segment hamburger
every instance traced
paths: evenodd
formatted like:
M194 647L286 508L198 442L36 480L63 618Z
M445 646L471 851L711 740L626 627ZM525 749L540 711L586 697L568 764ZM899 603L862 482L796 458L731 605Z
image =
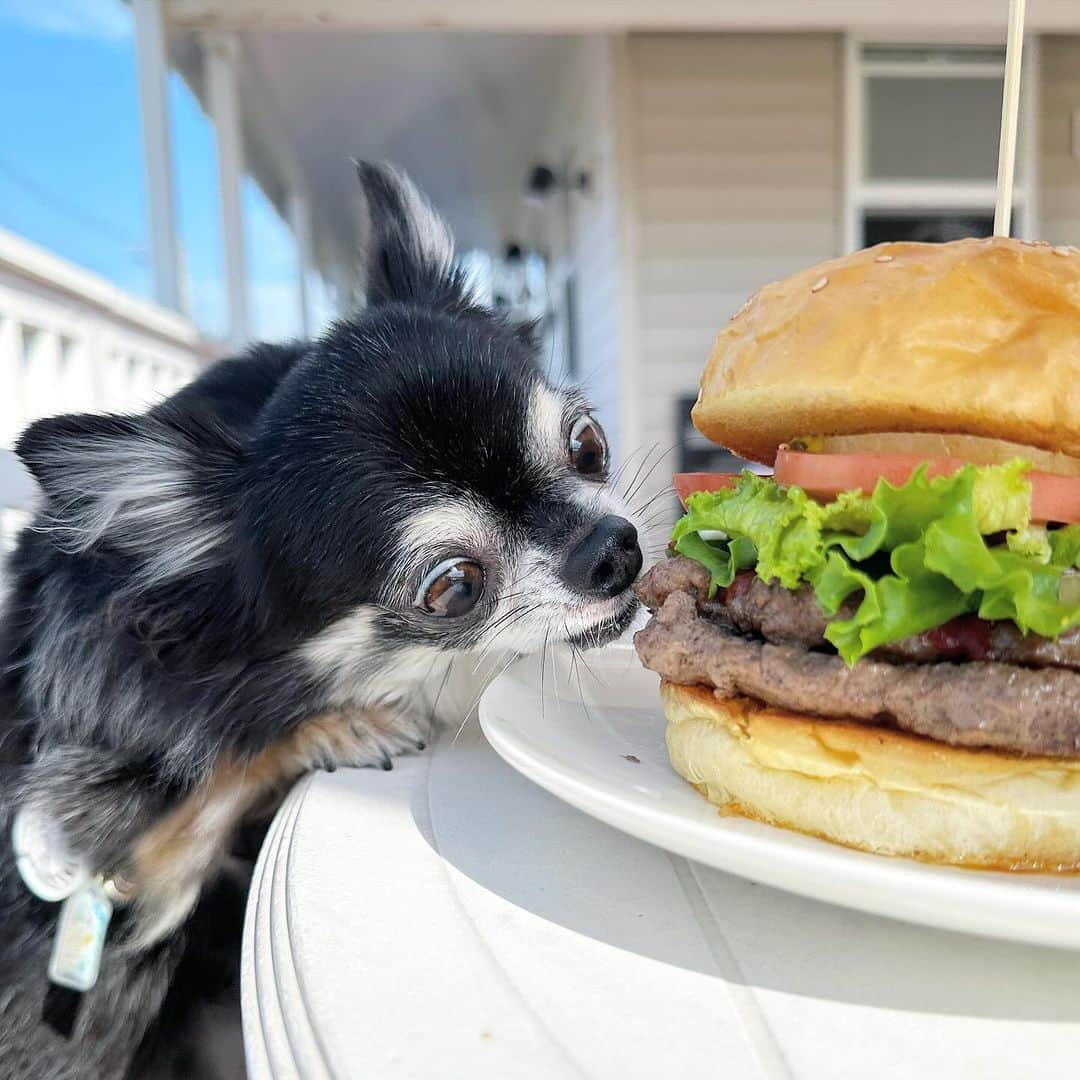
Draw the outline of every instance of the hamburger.
M674 528L668 555L640 580L637 591L653 617L634 639L641 662L660 674L669 754L675 769L712 801L732 812L864 850L957 865L1040 871L1080 870L1080 250L997 238L940 244L891 243L826 262L762 289L722 329L702 378L692 422L705 436L774 472L677 476L685 513Z

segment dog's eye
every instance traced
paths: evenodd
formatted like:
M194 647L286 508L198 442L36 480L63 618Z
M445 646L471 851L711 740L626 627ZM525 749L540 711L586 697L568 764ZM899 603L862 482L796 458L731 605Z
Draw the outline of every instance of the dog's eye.
M601 475L606 470L608 453L606 439L602 427L589 414L582 416L576 421L571 429L569 440L569 461L573 468L580 473L587 476Z
M415 603L417 607L428 614L438 617L454 617L464 615L473 608L482 595L485 581L483 569L477 562L462 558L444 560L429 573L420 587Z

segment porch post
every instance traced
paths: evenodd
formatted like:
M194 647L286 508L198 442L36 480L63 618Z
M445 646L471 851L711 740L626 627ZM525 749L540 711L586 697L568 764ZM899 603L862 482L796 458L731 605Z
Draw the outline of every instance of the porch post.
M312 244L310 210L308 199L304 193L294 189L289 195L288 212L291 227L296 245L298 270L298 295L301 319L301 330L304 337L308 337L312 332L308 290L308 276L314 265L312 250Z
M154 293L158 303L174 310L181 311L179 251L175 225L172 151L167 92L168 64L165 30L161 0L133 0L133 7L144 164L146 178L152 258Z
M243 142L237 73L238 45L234 34L224 34L204 37L207 86L210 114L216 130L222 240L224 248L230 343L235 346L243 345L250 336L244 214L241 187L243 172Z

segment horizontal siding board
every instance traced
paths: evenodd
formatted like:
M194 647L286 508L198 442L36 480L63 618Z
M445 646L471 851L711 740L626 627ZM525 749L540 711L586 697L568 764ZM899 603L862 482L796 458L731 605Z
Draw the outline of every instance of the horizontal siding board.
M744 298L761 286L788 276L806 265L804 257L797 255L779 256L774 254L721 257L711 253L701 257L655 257L641 260L639 271L642 294L661 295L680 294L690 289L714 295L722 293Z
M697 34L693 35L648 35L631 39L631 55L638 77L646 82L652 79L669 79L674 74L698 79L720 74L729 79L736 77L750 85L757 81L771 81L777 78L816 78L833 63L833 39L827 35L808 35Z
M680 428L675 411L679 397L693 396L719 330L750 294L765 284L836 253L841 178L838 83L839 39L826 35L694 35L631 38L635 109L632 133L636 190L636 316L638 325L640 437L649 443L671 444Z
M643 82L638 89L637 102L641 116L676 113L707 117L738 108L741 115L768 117L773 111L797 109L808 114L828 112L833 107L835 95L832 85L825 84L818 78L800 79L778 75L753 83L753 94L748 94L746 80L725 77L722 72L705 78L677 77Z
M804 151L790 151L782 144L774 148L722 153L704 153L691 144L681 151L644 151L639 159L638 180L643 190L654 184L669 184L675 177L685 184L703 185L717 192L730 186L744 186L758 182L779 194L800 185L833 189L838 180L837 157L833 148Z
M688 331L701 331L713 336L744 302L746 298L745 294L732 292L671 292L646 295L643 299L640 311L642 326L647 329L659 329L677 325Z
M780 144L787 153L815 152L830 145L834 124L832 115L799 110L784 110L755 115L714 112L702 115L679 113L653 114L642 116L638 124L638 138L646 143L653 153L678 152L689 146L699 154L719 153L725 156L735 153L770 153ZM732 101L727 109L738 106Z
M703 366L708 351L714 342L716 333L725 320L721 319L715 329L670 326L662 327L643 327L640 334L642 351L647 355L652 353L654 359L662 364L670 362L668 358L674 359L696 357L699 365Z
M706 362L710 354L712 343L711 339L693 348L677 353L666 351L662 359L658 357L644 385L654 402L660 400L666 395L672 398L696 389ZM659 412L667 414L662 406Z
M642 227L639 242L643 256L683 254L691 256L719 252L749 251L757 248L784 255L805 255L807 260L813 261L828 253L835 236L835 224L831 220L823 222L805 222L796 227L789 223L769 221L738 222L728 221L685 224L647 224Z
M789 185L783 189L782 205L778 206L777 190L768 185L729 186L721 193L708 188L670 181L666 184L650 186L639 198L641 215L651 221L692 222L715 219L719 212L741 219L755 219L777 221L820 220L823 209L831 206L835 200L835 192L829 187L802 186L792 189Z

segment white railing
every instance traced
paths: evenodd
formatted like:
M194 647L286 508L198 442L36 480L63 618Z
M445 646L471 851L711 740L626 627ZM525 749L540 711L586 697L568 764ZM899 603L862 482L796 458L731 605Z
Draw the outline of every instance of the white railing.
M200 371L205 353L194 325L177 314L127 294L114 285L13 234L0 230L0 541L8 543L28 511L35 490L10 452L19 433L30 423L44 416L76 411L136 412L170 394Z

